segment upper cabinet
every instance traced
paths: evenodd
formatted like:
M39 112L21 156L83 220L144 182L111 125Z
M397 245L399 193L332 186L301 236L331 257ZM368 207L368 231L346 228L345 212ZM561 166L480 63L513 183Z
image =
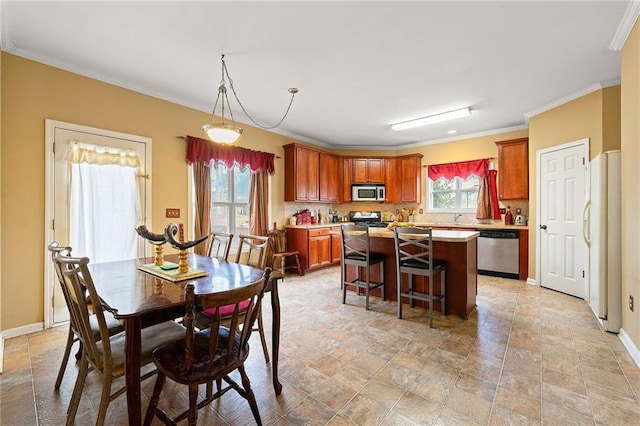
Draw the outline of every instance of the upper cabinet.
M352 183L385 183L385 159L379 158L354 158L352 161Z
M529 173L528 150L528 138L517 139L495 142L498 148L498 196L500 200L525 199L529 199Z
M284 145L285 157L285 201L324 202L339 202L339 179L340 169L339 156L315 150L302 145L294 144Z
M339 176L339 157L328 153L321 152L319 155L319 200L325 202L338 202L339 198L338 194L340 189Z
M386 166L385 173L386 202L393 203L419 203L421 199L421 160L423 156L419 154L385 159Z

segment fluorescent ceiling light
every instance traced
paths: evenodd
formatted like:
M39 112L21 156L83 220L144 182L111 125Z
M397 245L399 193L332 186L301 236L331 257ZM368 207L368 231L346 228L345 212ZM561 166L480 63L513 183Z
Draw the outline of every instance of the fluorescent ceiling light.
M394 131L404 130L436 123L458 118L467 117L471 115L470 107L460 109L451 111L420 118L399 123L392 124L391 127Z

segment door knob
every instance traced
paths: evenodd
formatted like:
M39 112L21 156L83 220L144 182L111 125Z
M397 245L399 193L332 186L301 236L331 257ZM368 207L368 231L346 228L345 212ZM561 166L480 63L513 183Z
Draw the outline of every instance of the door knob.
M547 229L547 226L545 225L540 225L540 227L539 225L540 229L545 230Z

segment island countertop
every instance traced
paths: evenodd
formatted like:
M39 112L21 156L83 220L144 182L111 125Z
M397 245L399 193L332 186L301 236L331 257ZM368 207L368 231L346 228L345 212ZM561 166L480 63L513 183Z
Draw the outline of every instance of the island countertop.
M479 232L475 231L464 231L442 230L434 229L432 232L432 237L433 241L452 242L467 242L479 237ZM369 227L369 237L388 238L394 238L394 231L387 228L377 228Z

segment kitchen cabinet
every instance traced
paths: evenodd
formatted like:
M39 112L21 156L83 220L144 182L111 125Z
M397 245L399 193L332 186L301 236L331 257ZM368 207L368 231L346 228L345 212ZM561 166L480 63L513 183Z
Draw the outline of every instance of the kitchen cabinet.
M385 174L386 202L395 203L421 203L422 173L421 160L423 156L419 153L406 156L385 159Z
M325 202L339 202L339 197L338 196L340 187L339 182L339 157L334 155L320 152L319 157L319 200Z
M284 201L321 202L330 202L334 203L339 201L339 176L340 170L339 156L315 150L299 144L284 145L285 157L285 192Z
M385 175L385 170L384 168L385 160L381 158L354 158L352 161L352 183L385 183L384 179Z
M421 160L423 156L420 153L415 155L404 156L396 158L399 164L400 188L400 203L421 203L421 189L422 173Z
M498 198L501 200L524 199L529 199L529 173L528 150L528 138L522 138L495 142L498 147Z
M351 159L347 157L342 157L342 172L341 176L343 196L342 197L342 201L346 202L350 202L352 199L352 187L351 189L352 181L352 164Z
M331 239L331 264L339 264L341 261L341 256L342 248L341 237L338 235L330 235Z
M287 227L287 249L293 251L298 251L301 263L305 270L313 270L328 266L340 262L340 239L339 235L330 235L331 227L317 227L309 228Z

